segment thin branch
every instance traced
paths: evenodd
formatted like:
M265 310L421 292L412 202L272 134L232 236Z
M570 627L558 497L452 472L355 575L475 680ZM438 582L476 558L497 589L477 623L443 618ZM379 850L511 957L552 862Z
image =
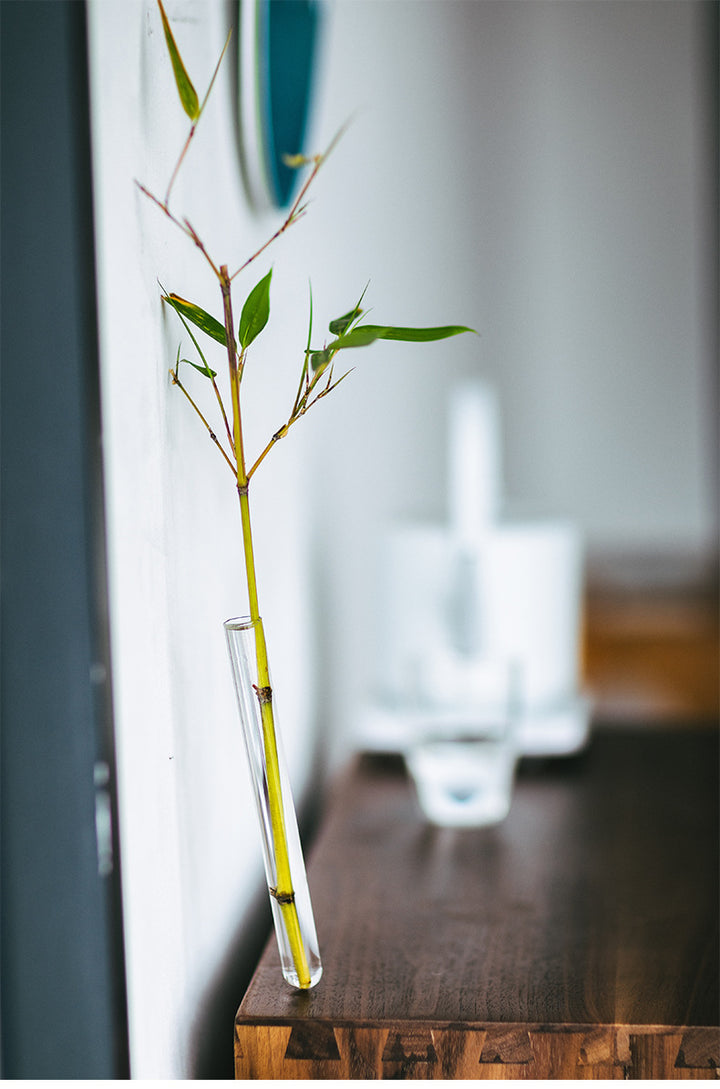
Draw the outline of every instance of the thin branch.
M191 237L187 229L170 211L166 204L158 198L136 179L135 183L142 193L148 197L171 221L175 225L185 234Z
M210 265L217 278L221 279L219 270L209 255L202 242L192 226L187 219L182 222L173 215L166 204L158 198L141 183L135 179L135 183L142 193L150 199L167 217L171 222L181 230L183 234L190 238L200 250Z
M285 436L292 425L299 417L294 417L275 433L255 462L249 470L247 475L249 481L256 470L276 443Z
M351 372L353 368L345 373L336 381L332 383L332 368L331 368L326 388L319 393L308 403L304 403L298 410L293 413L286 423L275 433L247 473L247 478L249 480L277 442L284 438L292 426L316 404L336 388ZM307 397L308 389L303 400ZM310 390L314 387L310 386Z
M221 395L214 377L212 377L211 380L212 384L218 403L221 412L227 435L231 448L233 444L232 433Z
M338 379L327 386L326 389L319 394L311 404L314 404L321 399L337 388L342 381L355 369L352 368L346 372ZM331 374L330 379L333 378Z
M249 258L230 276L231 281L245 269L288 229L293 223L304 215L306 210L306 205L301 205L307 192L324 162L334 149L348 126L349 122L342 126L324 153L315 156L308 161L314 164L313 168L301 189L286 219L277 231Z
M205 417L191 396L185 388L174 370L170 369L170 374L173 384L177 386L187 399L207 430L210 437L217 447L228 465L234 477L236 476L236 469Z
M193 122L190 129L189 133L176 164L169 181L165 197L165 206L169 205L170 194L173 187L183 161L195 133L197 122Z
M297 217L292 213L270 239L269 239L249 258L233 273L230 279L232 281L254 261L291 226Z
M183 222L186 232L200 250L210 265L218 280L222 283L222 277L220 269L216 265L211 258L201 240L187 218L183 218Z

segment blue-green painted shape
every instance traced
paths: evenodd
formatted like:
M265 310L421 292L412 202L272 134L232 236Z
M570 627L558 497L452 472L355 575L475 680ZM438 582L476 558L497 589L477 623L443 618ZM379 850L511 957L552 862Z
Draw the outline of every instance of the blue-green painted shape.
M263 151L272 199L282 209L290 204L298 183L298 171L285 165L283 156L303 153L313 94L314 75L321 21L321 3L317 0L258 0L258 52L260 99L263 139Z

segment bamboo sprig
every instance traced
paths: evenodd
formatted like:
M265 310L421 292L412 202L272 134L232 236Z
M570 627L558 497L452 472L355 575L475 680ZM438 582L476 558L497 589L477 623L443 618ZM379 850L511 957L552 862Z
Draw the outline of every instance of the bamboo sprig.
M417 328L362 324L364 293L352 309L327 325L332 338L313 350L313 300L310 292L310 317L297 392L285 423L274 433L248 469L244 441L241 387L250 347L269 322L272 269L252 288L243 305L237 336L233 315L232 282L307 212L307 194L320 169L342 136L344 128L337 133L324 153L308 158L298 155L287 158L290 166L311 168L281 226L230 275L227 265L215 261L187 217L178 217L169 208L170 195L191 144L229 42L228 37L201 105L187 73L162 5L158 0L166 41L181 103L192 124L168 183L163 201L138 182L139 188L198 249L218 281L222 302L221 322L198 305L161 287L163 301L176 313L190 337L201 363L180 358L180 347L171 374L172 383L180 389L232 471L239 500L242 547L250 616L254 631L258 684L255 688L261 720L271 828L275 885L270 891L280 907L299 987L307 990L312 981L296 904L288 847L267 647L259 605L250 505L250 481L271 450L308 411L338 387L351 370L334 379L335 358L341 351L366 347L379 340L422 342L437 340L471 330L464 326ZM229 456L207 418L179 376L180 363L188 363L210 381L230 448ZM226 409L218 384L191 326L224 347L227 361L231 408Z
M235 339L230 279L225 265L221 269L221 285L233 414L233 430L237 467L237 488L240 505L243 544L250 613L255 633L258 682L256 693L260 708L275 866L276 886L271 892L281 909L300 989L308 989L312 983L299 922L291 871L285 822L273 706L273 699L266 643L259 608L249 500L248 477L245 465L242 420L239 393L241 362Z

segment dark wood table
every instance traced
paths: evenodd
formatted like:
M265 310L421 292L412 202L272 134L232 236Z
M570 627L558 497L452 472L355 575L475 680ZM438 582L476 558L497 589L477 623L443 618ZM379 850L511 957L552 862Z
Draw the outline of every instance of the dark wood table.
M283 983L273 939L269 944L237 1014L235 1033L237 1078L389 1078L715 1078L720 1072L718 976L718 732L712 728L615 729L596 729L588 749L579 757L522 765L509 818L495 829L437 830L424 824L399 759L360 757L338 781L311 856L309 873L324 966L323 979L309 994L294 991Z

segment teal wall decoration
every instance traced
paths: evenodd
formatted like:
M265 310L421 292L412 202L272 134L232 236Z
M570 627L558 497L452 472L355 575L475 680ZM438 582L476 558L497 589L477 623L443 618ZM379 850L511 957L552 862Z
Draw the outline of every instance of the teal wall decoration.
M303 152L312 103L315 70L321 21L321 0L240 0L240 52L239 59L240 129L244 177L252 203L259 208L285 208L290 204L297 184L297 171L286 166L283 157Z

